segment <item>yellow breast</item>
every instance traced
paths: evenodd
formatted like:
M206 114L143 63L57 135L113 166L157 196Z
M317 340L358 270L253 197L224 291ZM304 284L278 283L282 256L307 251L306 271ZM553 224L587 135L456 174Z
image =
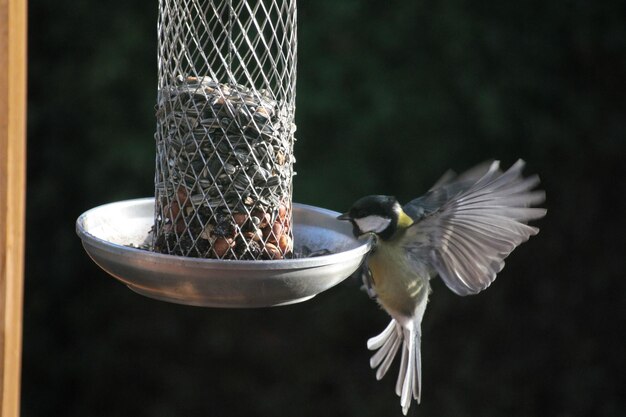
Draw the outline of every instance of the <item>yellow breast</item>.
M370 256L368 264L372 274L374 288L378 297L378 301L392 316L394 312L406 316L412 315L418 302L424 299L424 291L428 292L428 277L421 277L413 269L405 253L404 248L398 246L398 241L393 239L389 241L380 241L375 252Z

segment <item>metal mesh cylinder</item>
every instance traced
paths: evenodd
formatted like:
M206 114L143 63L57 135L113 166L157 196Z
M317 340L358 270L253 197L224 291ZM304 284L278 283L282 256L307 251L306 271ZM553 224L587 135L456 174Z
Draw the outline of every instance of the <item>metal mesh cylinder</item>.
M226 259L280 259L292 256L293 242L291 222L296 64L296 0L159 0L158 45L158 82L156 150L154 250L163 253L194 257Z

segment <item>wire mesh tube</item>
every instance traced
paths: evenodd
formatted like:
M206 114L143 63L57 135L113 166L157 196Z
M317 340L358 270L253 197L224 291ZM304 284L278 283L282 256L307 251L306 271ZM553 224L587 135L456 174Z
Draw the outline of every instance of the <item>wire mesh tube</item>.
M156 110L157 127L156 132L155 220L153 250L163 253L194 257L226 259L283 259L293 255L293 237L291 227L295 94L296 72L296 0L160 0L158 30L158 94Z

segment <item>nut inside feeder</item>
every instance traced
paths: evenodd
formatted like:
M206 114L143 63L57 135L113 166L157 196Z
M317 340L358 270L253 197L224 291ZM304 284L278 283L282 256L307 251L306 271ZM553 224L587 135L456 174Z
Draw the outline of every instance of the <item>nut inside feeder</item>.
M189 1L159 0L159 80L156 113L156 142L155 209L153 251L165 254L218 259L257 260L283 259L293 257L292 208L292 192L295 95L296 33L296 0L193 0Z

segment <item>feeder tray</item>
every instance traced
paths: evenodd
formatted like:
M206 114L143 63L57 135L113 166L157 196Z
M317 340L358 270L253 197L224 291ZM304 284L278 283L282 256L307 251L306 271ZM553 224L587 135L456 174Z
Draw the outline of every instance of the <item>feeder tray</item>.
M77 220L76 230L89 256L105 271L128 286L132 290L147 297L175 303L208 307L250 308L286 305L305 301L343 281L358 269L371 246L370 240L358 240L353 237L350 225L335 219L340 213L307 205L293 204L295 252L329 250L329 255L269 261L247 261L194 258L162 254L137 248L151 239L149 235L154 219L154 198L144 198L111 203L94 208L82 214Z

